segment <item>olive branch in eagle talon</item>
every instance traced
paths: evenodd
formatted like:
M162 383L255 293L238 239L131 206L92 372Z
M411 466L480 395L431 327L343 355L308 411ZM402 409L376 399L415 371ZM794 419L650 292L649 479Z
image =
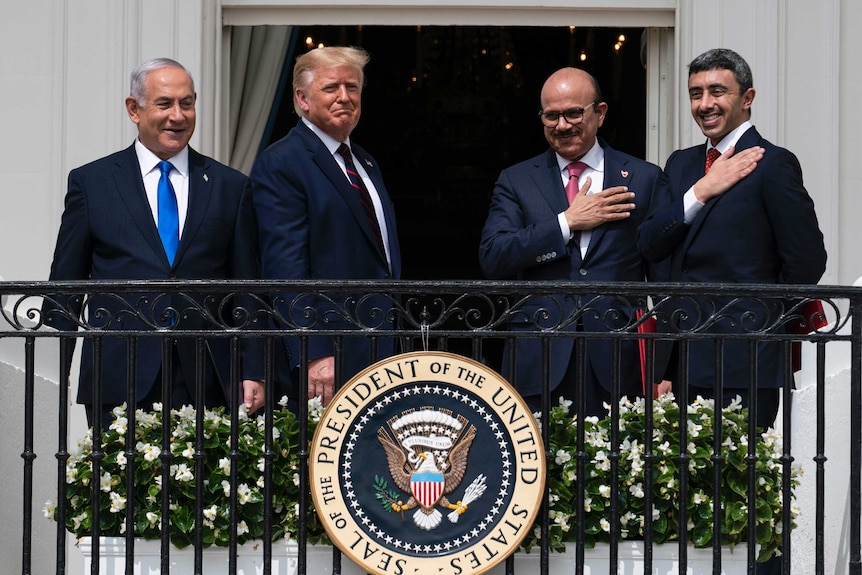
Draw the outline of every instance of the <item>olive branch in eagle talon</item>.
M392 489L389 489L387 481L381 476L375 475L375 481L374 486L376 499L381 502L382 508L388 512L396 512L400 510L400 506L404 504L399 498L399 493Z
M389 425L398 441L394 441L383 427L378 430L378 439L386 454L390 475L399 489L412 495L405 504L393 493L375 487L377 499L390 505L393 511L402 512L419 506L413 517L416 526L429 531L440 525L443 516L435 507L439 505L454 512L449 514L450 521L456 522L458 517L466 511L469 504L484 492L484 476L477 477L468 489L471 497L451 503L446 496L458 487L466 471L469 450L475 438L476 430L473 425L465 430L466 419L453 417L444 412L431 409L423 409L416 411L411 411L390 420ZM435 450L439 454L441 470L438 466ZM437 430L427 433L429 428Z

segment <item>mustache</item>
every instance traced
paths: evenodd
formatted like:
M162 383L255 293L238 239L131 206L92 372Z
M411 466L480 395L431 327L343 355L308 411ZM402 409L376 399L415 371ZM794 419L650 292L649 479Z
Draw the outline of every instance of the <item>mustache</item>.
M565 130L559 131L561 130L553 130L553 137L569 137L574 136L580 133L580 131L576 129L572 128L572 129Z
M709 110L703 111L699 111L698 114L699 117L702 117L713 114L721 114L721 110L718 108L714 108Z

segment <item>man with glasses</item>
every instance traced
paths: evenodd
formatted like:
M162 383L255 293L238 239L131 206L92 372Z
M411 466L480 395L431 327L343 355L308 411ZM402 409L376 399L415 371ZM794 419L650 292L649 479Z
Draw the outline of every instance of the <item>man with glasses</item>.
M645 281L649 271L636 246L636 230L647 210L661 169L656 166L615 150L596 136L608 111L596 79L581 69L563 68L550 75L541 90L539 119L550 148L542 154L502 171L495 186L488 216L481 236L480 261L485 276L497 279L542 280L566 280L574 282ZM549 388L554 405L558 396L575 401L579 380L584 382L585 400L583 415L606 415L604 405L620 395L642 395L642 383L637 342L621 340L618 352L610 340L586 339L584 365L578 365L575 338L550 338ZM605 294L534 298L513 313L511 328L531 330L564 322L567 329L591 332L613 330L631 323L639 303ZM505 349L503 370L534 411L540 408L544 369L542 342L538 339L522 339ZM507 368L514 352L514 374Z

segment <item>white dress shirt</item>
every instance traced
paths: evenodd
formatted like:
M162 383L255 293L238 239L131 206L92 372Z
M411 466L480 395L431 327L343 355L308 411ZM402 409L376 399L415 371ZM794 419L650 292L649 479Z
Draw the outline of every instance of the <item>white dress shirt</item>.
M596 140L593 147L579 160L588 166L579 177L579 188L583 185L587 177L591 177L591 183L587 195L602 191L604 176L604 154L602 148ZM563 238L566 243L573 241L575 236L569 228L565 215L562 211L558 216L558 220ZM560 174L564 188L568 184L569 176L567 167L570 162L555 153L560 170ZM591 238L591 230L581 230L579 246L581 257L584 258Z
M138 159L148 201L156 227L158 227L158 184L161 174L158 164L161 160L151 151L144 146L137 138L135 144L135 149ZM169 175L170 181L174 189L177 201L179 224L179 238L181 238L188 209L189 185L188 145L181 152L168 160L174 166Z

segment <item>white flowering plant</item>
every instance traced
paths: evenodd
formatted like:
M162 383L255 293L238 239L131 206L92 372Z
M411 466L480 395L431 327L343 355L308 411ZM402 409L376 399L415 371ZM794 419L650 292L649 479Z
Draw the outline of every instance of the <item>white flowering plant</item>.
M584 542L587 547L611 540L611 457L618 452L618 539L643 539L646 527L645 400L620 400L617 450L611 443L611 418L584 418ZM653 481L652 542L679 541L680 463L680 409L671 393L653 401L652 477ZM569 414L569 403L563 401L550 412L548 476L551 549L559 551L577 540L578 478L577 420ZM698 398L687 409L687 539L696 547L711 547L713 532L713 504L715 416L713 401ZM721 530L722 546L748 541L748 413L736 402L721 410ZM204 413L204 480L203 545L228 545L230 524L230 419L221 407ZM136 411L134 520L136 536L153 539L161 536L162 412L157 404L153 412ZM188 407L170 412L171 543L181 548L194 542L195 487L195 410ZM287 409L276 409L273 415L273 539L294 537L298 531L299 471L299 420ZM263 492L264 419L248 417L242 407L239 414L237 503L238 543L262 538L264 513ZM778 551L782 539L781 436L772 429L761 432L755 445L756 539L762 561ZM126 491L127 451L125 406L115 409L115 420L102 435L103 455L99 479L101 535L124 536L126 511L130 508ZM92 534L93 453L91 429L79 442L66 465L66 528L80 537ZM308 498L307 534L309 543L330 542ZM312 437L323 410L319 400L312 399L308 411L308 439ZM538 520L521 545L528 551L540 542L540 531ZM46 517L56 519L57 503L49 500L44 509ZM791 469L791 488L798 485L799 469ZM791 501L791 519L799 513Z
M135 536L151 539L160 537L164 522L162 516L162 429L163 411L158 403L151 412L136 411L134 439L134 494L127 493L128 448L126 444L127 416L125 404L113 410L114 422L102 434L102 458L98 478L93 475L93 431L89 429L68 459L66 467L66 529L79 536L92 535L93 482L98 482L101 535L106 536L123 536L126 530L126 513L133 506ZM196 411L189 406L170 411L170 539L179 548L193 544L195 531L196 485L202 479L204 488L203 545L228 546L230 531L231 422L223 407L205 411L203 422L203 474L195 476ZM241 405L238 418L237 503L237 541L241 543L262 537L264 522L264 468L265 426L263 417L249 417ZM295 537L298 526L299 476L299 420L285 407L273 412L272 515L273 539ZM313 509L309 509L307 527L309 543L325 541L325 533ZM323 409L319 399L309 401L308 436L312 436ZM57 520L57 503L49 500L44 509L46 517Z
M731 545L748 541L748 505L749 463L748 412L736 400L721 411L721 454L715 454L716 417L714 401L698 398L686 409L687 443L681 446L680 422L681 410L670 392L653 401L652 464L652 502L651 521L646 520L647 459L645 449L646 403L644 399L630 400L624 396L620 401L617 446L611 444L611 418L584 418L584 481L578 482L577 420L568 413L569 402L563 401L550 412L548 475L550 494L550 547L561 552L567 543L577 541L578 489L584 488L584 544L588 547L611 540L611 458L618 452L617 511L619 540L644 539L645 529L652 528L652 540L656 544L679 540L682 533L695 548L711 547L713 539L714 464L720 461L721 545ZM756 542L759 547L758 560L762 561L779 552L782 539L782 443L780 435L774 429L760 430L755 445L754 479L755 485ZM688 471L686 495L687 526L681 530L679 523L679 506L681 502L680 465L687 461ZM536 526L522 545L528 550L539 542L540 530ZM793 466L790 479L791 488L798 486L800 469ZM799 508L790 500L792 527Z

